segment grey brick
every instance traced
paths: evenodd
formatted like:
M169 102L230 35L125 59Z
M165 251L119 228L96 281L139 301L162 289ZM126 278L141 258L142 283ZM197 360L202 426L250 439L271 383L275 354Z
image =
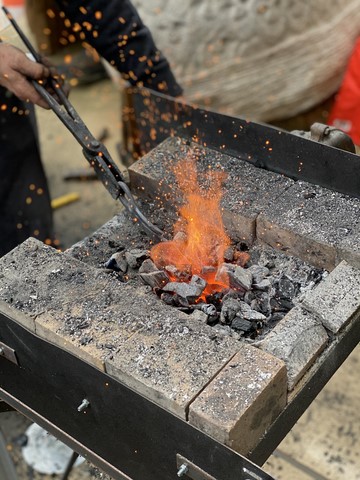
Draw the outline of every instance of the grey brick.
M283 360L286 366L288 374L288 386L289 390L293 389L295 385L300 379L309 367L316 359L328 343L328 335L318 319L313 315L305 311L299 307L295 307L286 315L266 337L260 344L261 349Z
M360 228L355 229L348 233L338 242L337 247L337 263L340 263L341 260L345 260L350 264L360 269L360 234L359 232ZM359 212L358 218L360 222L360 210Z
M190 423L225 444L242 454L247 455L256 445L258 441L285 406L287 397L287 384L286 369L282 361L252 346L242 344L240 351L195 400L190 406L189 415Z
M224 224L233 240L253 242L255 233L255 221L258 213L264 209L267 204L273 201L295 182L280 175L255 167L247 162L193 143L189 145L183 140L179 138L169 138L129 168L131 187L141 196L154 200L158 197L167 205L179 204L181 198L172 169L177 162L182 162L186 169L186 158L195 157L198 171L203 173L210 170L225 172L225 180L223 188L224 195L222 201Z
M261 240L275 248L284 249L290 254L298 256L318 267L332 270L344 254L344 238L347 234L349 239L348 247L353 241L355 245L359 243L360 233L359 215L360 211L360 200L307 183L299 181L290 188L276 201L269 204L259 217L257 223L257 237Z
M179 416L185 419L188 406L197 395L240 348L239 342L229 337L216 336L211 328L172 308L169 312L168 318L152 326L148 325L127 341L111 358L106 360L106 369L108 373L155 402Z
M113 347L118 348L132 335L143 326L143 311L148 312L150 317L157 321L159 300L154 296L144 296L143 291L122 283L111 276L83 263L64 253L59 252L31 238L0 259L0 267L3 275L0 281L0 300L11 305L35 320L35 331L44 338L54 343L100 368L104 368L104 358L113 354ZM137 295L137 301L134 306L132 299Z
M303 300L304 307L314 313L320 318L323 325L332 332L336 333L352 319L356 316L360 316L360 269L348 264L347 262L343 261L333 270L327 278L323 281L313 290L308 292Z

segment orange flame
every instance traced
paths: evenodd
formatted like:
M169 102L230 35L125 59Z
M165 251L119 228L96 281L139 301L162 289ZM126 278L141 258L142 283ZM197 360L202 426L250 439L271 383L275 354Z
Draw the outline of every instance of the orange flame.
M188 159L177 164L174 169L177 181L185 199L185 204L179 208L180 221L174 226L175 236L173 240L159 243L152 248L150 256L159 269L173 264L179 271L187 271L200 276L206 280L208 285L203 295L209 294L227 287L222 278L222 283L215 282L216 271L218 266L223 263L225 250L230 244L230 240L224 229L220 207L220 202L222 195L222 184L225 178L225 173L210 170L203 176L202 187L199 184L195 161Z

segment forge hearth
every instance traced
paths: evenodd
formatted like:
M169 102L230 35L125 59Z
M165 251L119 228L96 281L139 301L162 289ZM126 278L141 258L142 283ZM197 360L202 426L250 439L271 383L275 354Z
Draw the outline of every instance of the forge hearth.
M195 307L190 313L162 302L150 286L144 284L138 271L154 243L122 212L92 235L62 254L31 238L1 259L0 298L1 311L38 336L80 358L239 452L246 455L257 447L261 438L327 359L354 323L359 321L360 295L359 200L262 170L226 155L172 137L131 168L132 187L143 197L142 207L147 215L169 235L176 219L175 207L180 198L168 165L190 154L196 156L199 168L221 168L227 173L223 202L225 225L233 243L248 250L251 265L268 268L276 279L290 278L298 290L287 313L268 325L253 338L230 329L220 321L215 326L207 325L209 314Z
M214 327L214 335L232 336L237 339L243 337L249 342L263 340L269 332L304 296L307 291L312 289L329 273L313 267L294 257L289 257L278 251L258 245L243 253L246 253L246 268L234 262L233 255L228 254L227 263L221 263L218 268L206 266L204 274L192 275L190 271L179 271L172 265L160 270L149 257L151 252L138 248L128 250L124 248L117 252L105 263L105 267L116 272L121 280L129 282L139 278L166 304L190 315L190 318ZM215 280L213 287L219 289L203 294L208 282L205 279L209 268ZM216 278L226 276L224 281L229 282L229 286L216 284Z

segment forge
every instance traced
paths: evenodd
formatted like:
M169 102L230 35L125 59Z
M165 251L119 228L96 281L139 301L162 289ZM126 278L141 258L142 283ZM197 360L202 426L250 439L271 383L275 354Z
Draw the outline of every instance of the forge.
M360 337L360 199L259 167L234 156L225 148L217 149L177 135L167 138L129 168L131 189L147 217L172 239L179 207L184 201L173 173L174 165L182 165L186 176L186 159L193 158L199 172L220 172L224 176L220 206L225 230L230 242L223 263L248 279L241 286L224 293L219 302L229 306L215 315L208 298L189 302L187 296L165 287L171 279L149 280L147 276L162 269L147 270L154 243L126 213L120 213L91 235L64 252L59 252L34 239L29 239L0 260L1 378L0 397L42 425L117 479L171 479L186 465L185 477L197 480L271 478L252 464L244 463L244 456L261 465L358 342ZM270 310L255 310L254 300L264 299ZM247 261L235 263L240 251ZM172 298L164 302L164 291Z

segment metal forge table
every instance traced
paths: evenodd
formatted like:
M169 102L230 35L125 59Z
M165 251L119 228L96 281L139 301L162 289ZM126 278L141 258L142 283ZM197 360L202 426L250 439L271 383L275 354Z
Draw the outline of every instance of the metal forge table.
M66 352L31 333L7 315L1 314L1 343L4 350L1 361L1 399L48 431L116 479L176 479L179 468L184 464L189 466L188 478L199 480L223 479L236 480L271 479L264 473L260 473L256 467L250 468L241 456L115 380ZM358 342L360 337L360 322L356 321L350 326L301 391L293 398L251 455L251 460L260 465L264 462L288 432ZM79 413L85 399L89 401L89 407Z
M174 408L164 408L162 396L154 397L139 393L125 375L123 381L112 374L110 357L105 370L81 336L81 356L77 351L79 339L72 343L61 330L60 324L66 324L72 305L90 303L93 299L86 286L101 298L109 282L92 270L88 278L86 264L90 246L95 256L103 249L105 258L116 248L117 233L123 230L126 222L121 216L116 226L106 227L64 254L55 252L33 240L26 242L0 261L2 276L0 280L0 398L9 405L24 414L116 479L151 480L167 480L181 476L195 480L256 480L271 478L234 450L203 432L174 412ZM359 302L357 298L326 347L294 388L289 392L286 405L257 440L255 446L246 455L253 463L262 464L268 457L357 344L360 337ZM322 157L333 166L340 156L353 171L360 169L358 156L291 136L285 142L302 147L299 151L321 152ZM268 166L273 154L263 146L280 133L274 129L236 120L253 135L258 135L256 140L261 147L251 144L252 154L245 154L263 166ZM49 272L50 309L46 311L41 301L41 293L36 292L36 278L31 278L31 272ZM63 286L69 285L69 300L63 299L62 305L56 289L51 289L51 277L64 274ZM359 286L359 258L356 252L345 260L351 261L341 268L348 268L354 276L356 293ZM222 126L216 124L216 117L209 113L213 131L222 131ZM359 174L349 185L352 194L358 187ZM140 113L140 119L156 121L153 110L151 115ZM104 303L107 307L117 301L115 297ZM339 267L335 267L334 274L339 276ZM191 130L191 139L199 133ZM235 154L236 150L232 144L230 153ZM61 319L61 308L67 311ZM182 133L186 125L180 121ZM162 125L162 135L168 134ZM79 260L69 260L71 255ZM320 173L316 168L315 177Z

